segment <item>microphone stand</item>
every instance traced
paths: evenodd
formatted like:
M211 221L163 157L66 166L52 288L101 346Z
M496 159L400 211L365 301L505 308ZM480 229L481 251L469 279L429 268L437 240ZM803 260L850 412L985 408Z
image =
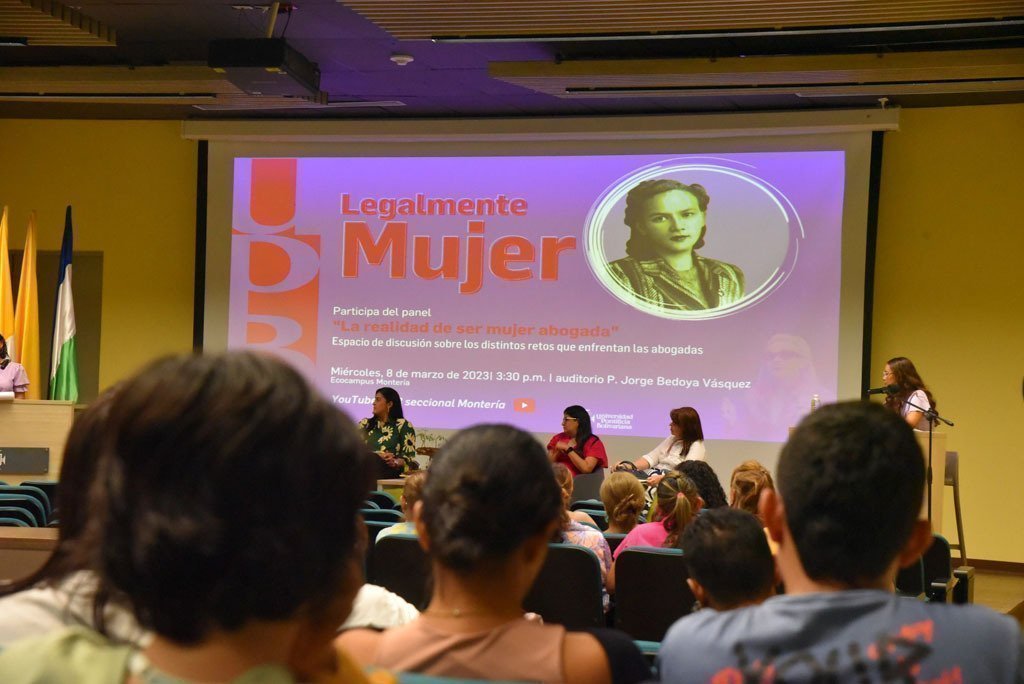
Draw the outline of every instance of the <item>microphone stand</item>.
M913 403L909 399L904 401L904 404L921 412L928 419L928 452L927 475L927 498L928 520L932 522L932 488L933 468L932 464L933 434L934 425L935 421L940 421L953 428L954 423L938 414L933 408L926 409Z

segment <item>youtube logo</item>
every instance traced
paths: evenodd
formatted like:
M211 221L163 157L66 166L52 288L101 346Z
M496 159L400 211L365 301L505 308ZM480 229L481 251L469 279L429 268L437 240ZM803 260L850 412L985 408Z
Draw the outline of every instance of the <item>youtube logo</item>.
M517 398L513 400L513 408L515 412L532 413L535 411L535 400L531 398Z

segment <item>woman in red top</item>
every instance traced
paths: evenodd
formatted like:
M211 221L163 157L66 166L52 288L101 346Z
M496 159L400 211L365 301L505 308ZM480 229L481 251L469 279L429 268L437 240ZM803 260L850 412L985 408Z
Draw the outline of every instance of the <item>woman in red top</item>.
M548 454L551 462L562 463L568 467L573 476L594 472L598 468L608 467L608 461L604 445L598 437L592 433L589 413L582 406L574 405L566 408L563 413L562 432L554 436L548 443Z

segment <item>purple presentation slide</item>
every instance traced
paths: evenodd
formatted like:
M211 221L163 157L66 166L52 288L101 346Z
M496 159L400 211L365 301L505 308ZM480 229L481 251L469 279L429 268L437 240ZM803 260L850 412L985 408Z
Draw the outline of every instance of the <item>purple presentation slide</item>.
M580 403L590 412L595 434L665 437L670 408L693 405L700 413L706 438L782 441L818 394L823 402L836 399L844 164L841 150L706 155L629 155L518 157L314 158L237 158L234 167L228 346L270 349L297 365L324 394L356 418L367 415L375 388L390 385L401 394L407 417L417 426L455 429L481 422L509 422L535 432L557 432L564 407Z

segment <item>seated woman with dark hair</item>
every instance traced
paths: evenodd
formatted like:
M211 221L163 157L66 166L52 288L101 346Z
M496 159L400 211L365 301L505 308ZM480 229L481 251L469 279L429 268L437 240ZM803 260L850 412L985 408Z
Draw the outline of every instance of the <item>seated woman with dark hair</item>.
M656 489L655 512L655 521L638 525L621 541L613 554L613 559L617 559L625 549L636 546L679 548L679 541L681 533L703 506L703 502L693 481L681 473L673 472L666 475L659 483ZM607 587L609 591L614 592L615 584L615 569L614 564L608 576Z
M303 681L365 682L357 666L332 647L332 638L347 614L361 581L360 528L357 513L370 487L372 458L353 425L291 368L268 355L232 353L221 356L191 356L157 361L119 388L111 404L102 437L93 447L100 455L89 501L92 512L80 544L91 551L100 584L129 606L138 624L153 635L146 647L112 643L93 631L77 628L18 643L0 653L0 680L7 684L92 681L126 682L247 681L281 684Z
M399 393L391 387L381 387L375 393L372 405L372 416L361 420L358 424L363 433L367 444L378 457L376 474L378 479L399 477L404 471L416 469L416 437L414 428L405 418Z
M547 446L549 459L554 463L562 463L569 469L573 476L590 473L608 466L608 460L604 445L598 437L592 433L590 416L586 409L578 405L566 407L563 413L562 432L552 437Z
M696 486L703 503L703 509L709 509L723 507L728 507L728 502L723 488L717 475L711 466L706 461L684 461L676 466L676 471L680 472L690 478Z
M18 639L41 635L73 625L90 627L123 641L138 641L143 633L127 609L108 602L107 592L98 584L96 574L87 570L90 549L82 543L89 515L88 494L93 481L99 458L97 446L105 433L107 417L116 387L103 393L76 417L65 444L55 504L60 513L57 545L44 565L27 577L0 586L0 650Z
M544 624L524 618L522 603L544 563L549 541L561 525L562 498L543 449L530 434L509 425L481 425L462 431L445 444L432 461L429 478L414 513L421 544L431 557L434 581L433 595L427 609L410 624L381 633L357 629L342 634L337 642L369 665L436 676L542 682L595 683L610 682L621 661L609 658L600 641L593 634L568 632L562 625ZM616 646L639 658L639 654L624 635L612 632L618 639ZM618 681L636 681L650 676L638 659L636 677Z

